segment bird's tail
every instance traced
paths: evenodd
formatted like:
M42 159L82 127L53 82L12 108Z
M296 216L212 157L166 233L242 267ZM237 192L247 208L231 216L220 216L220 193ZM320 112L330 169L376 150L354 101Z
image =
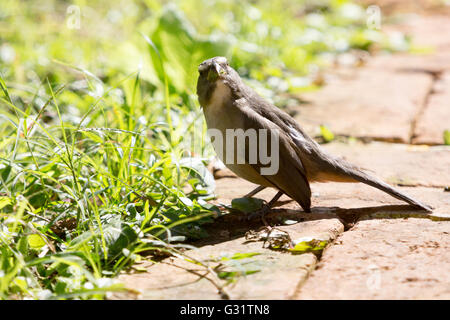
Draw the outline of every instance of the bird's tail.
M376 188L385 192L396 198L404 201L418 208L431 212L432 208L429 206L418 201L394 188L388 184L375 177L369 175L355 167L346 163L338 167L340 167L341 174L350 177L359 182L361 182Z

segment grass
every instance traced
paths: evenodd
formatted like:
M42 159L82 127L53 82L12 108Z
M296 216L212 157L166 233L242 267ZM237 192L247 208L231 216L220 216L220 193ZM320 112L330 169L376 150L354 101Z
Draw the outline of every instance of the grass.
M192 237L196 232L181 224L187 220L205 219L205 213L210 212L210 207L203 199L208 197L207 173L202 161L186 161L180 141L171 141L170 137L172 132L167 122L157 121L158 115L153 113L149 119L139 116L137 120L127 115L138 112L132 103L116 106L105 97L100 98L76 125L63 120L57 100L64 88L54 90L48 83L49 102L43 105L55 107L56 115L44 125L6 99L1 100L16 117L5 115L8 121L4 130L11 133L2 140L1 174L2 190L1 198L2 244L2 292L15 291L10 280L25 272L27 286L20 288L19 292L32 295L36 288L38 293L43 285L35 286L45 277L54 278L48 289L57 294L63 296L74 290L82 290L85 282L116 274L132 261L138 259L140 252L151 250L153 246L144 240L159 238L171 242L167 229L180 235L188 234ZM101 119L106 122L104 127L95 126L88 129L83 124L83 119L91 118L89 122L102 117L107 113L116 114L113 119ZM133 94L139 91L139 78L127 80L133 85ZM75 273L83 277L74 283L67 283ZM37 265L42 267L49 263L53 266L38 270L33 267ZM111 106L105 109L103 102ZM134 100L131 95L126 101ZM192 186L188 191L184 186Z
M214 180L206 167L213 153L205 138L205 126L195 93L196 67L202 60L218 55L227 56L242 76L264 96L282 106L302 92L318 87L317 74L331 65L338 55L370 50L376 47L392 49L387 38L377 31L366 29L364 10L348 1L301 1L294 4L288 1L255 1L251 3L236 1L177 1L167 4L163 1L73 1L72 10L66 2L48 0L36 2L3 0L0 16L0 298L5 299L102 299L108 291L124 289L114 278L124 269L143 259L150 259L159 254L180 254L185 238L198 238L207 235L200 225L212 221L219 209L207 201L213 198Z

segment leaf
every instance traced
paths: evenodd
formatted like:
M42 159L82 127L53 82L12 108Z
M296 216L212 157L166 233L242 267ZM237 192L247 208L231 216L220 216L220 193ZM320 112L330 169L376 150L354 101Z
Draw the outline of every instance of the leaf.
M218 273L218 277L221 279L231 279L240 276L250 275L261 271L259 270L248 270L246 271L223 271Z
M39 249L43 247L46 243L42 237L38 234L32 234L28 236L28 242L29 246L33 249Z
M186 197L179 197L179 199L185 206L189 207L193 207L193 201L190 199Z
M163 66L161 55L157 47L153 41L148 37L146 35L142 34L142 35L149 46L149 51L153 66L160 80L163 82L165 77L164 64Z
M197 77L197 67L199 63L208 58L221 55L226 56L231 50L231 44L229 40L224 37L221 39L212 39L212 37L202 37L198 35L194 27L181 11L175 5L169 4L164 9L158 21L158 26L155 31L151 36L151 42L148 37L146 40L150 47L150 53L154 67L161 81L165 75L169 80L169 84L178 92L185 92L187 87L190 91L194 91Z
M443 134L444 144L446 145L450 145L450 130L445 130Z
M108 223L104 229L104 235L105 239L108 249L108 256L115 256L121 253L123 249L127 248L137 239L137 235L135 231L127 224L122 222L119 217L113 217Z
M95 235L93 231L89 230L87 231L86 231L81 234L73 239L70 243L69 248L73 250L76 250L92 239Z
M298 239L293 242L297 244L293 247L295 248L288 249L291 253L296 254L301 254L309 252L311 252L315 254L320 254L329 242L326 240L320 240L312 238L306 237L304 238Z
M0 169L2 181L7 181L11 171L12 167L9 165L7 165L7 166L1 169Z
M0 197L0 210L7 206L8 205L10 205L12 203L10 198L6 197Z
M13 282L22 292L27 292L28 287L27 282L25 278L20 276L21 277L16 277Z
M4 94L7 99L7 101L11 103L12 105L12 101L9 95L9 93L7 89L7 87L2 77L0 75L0 87L2 90Z
M335 136L334 135L329 129L329 128L324 125L320 125L320 128L321 134L323 138L326 142L330 142L330 141L334 140Z
M229 257L223 257L220 259L224 261L231 260L237 260L249 258L258 255L262 254L261 253L255 252L251 252L247 253L235 253L233 256Z
M210 203L204 203L204 204L199 201L200 205L205 209L216 212L216 213L221 214L220 208L215 205Z
M20 237L17 244L18 251L25 255L27 254L28 248L28 238L26 237Z
M180 165L184 167L192 170L190 173L191 175L200 179L206 188L207 193L209 194L213 192L215 188L215 180L213 174L209 171L200 158L190 157L186 157L179 161Z
M82 134L86 136L91 140L97 143L103 143L104 141L99 135L99 133L95 132L89 132L81 130L78 131L82 133Z
M239 198L233 199L231 204L232 208L240 211L246 213L254 212L262 208L264 204L264 200L257 198L249 198L243 197L245 198Z
M147 268L137 266L133 266L132 269L137 272L141 272L144 273L148 272Z

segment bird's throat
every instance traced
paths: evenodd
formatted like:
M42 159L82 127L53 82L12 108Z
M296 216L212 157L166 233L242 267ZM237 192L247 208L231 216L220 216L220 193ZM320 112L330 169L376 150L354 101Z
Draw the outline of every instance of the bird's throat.
M215 84L211 97L208 102L204 108L206 112L206 108L207 109L211 111L216 112L220 109L224 107L225 102L228 101L231 97L231 90L222 80L218 80Z

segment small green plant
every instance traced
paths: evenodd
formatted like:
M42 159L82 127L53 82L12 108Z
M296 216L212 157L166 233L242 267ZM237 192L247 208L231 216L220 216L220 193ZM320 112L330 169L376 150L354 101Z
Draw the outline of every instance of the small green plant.
M335 138L334 134L333 134L329 128L324 125L320 125L320 129L321 135L322 137L325 142L330 142L334 140Z
M328 244L328 240L323 240L311 238L307 237L308 238L304 238L295 240L294 241L295 244L293 248L290 248L287 250L293 254L301 254L309 252L313 253L320 256L325 248Z
M213 270L217 273L218 277L223 280L226 280L228 284L238 281L242 277L256 273L260 271L259 269L255 269L254 262L250 258L261 254L257 252L249 252L247 253L236 253L231 256L224 256L217 260L219 263Z
M450 145L450 130L445 130L443 134L443 138L445 146L446 145Z

